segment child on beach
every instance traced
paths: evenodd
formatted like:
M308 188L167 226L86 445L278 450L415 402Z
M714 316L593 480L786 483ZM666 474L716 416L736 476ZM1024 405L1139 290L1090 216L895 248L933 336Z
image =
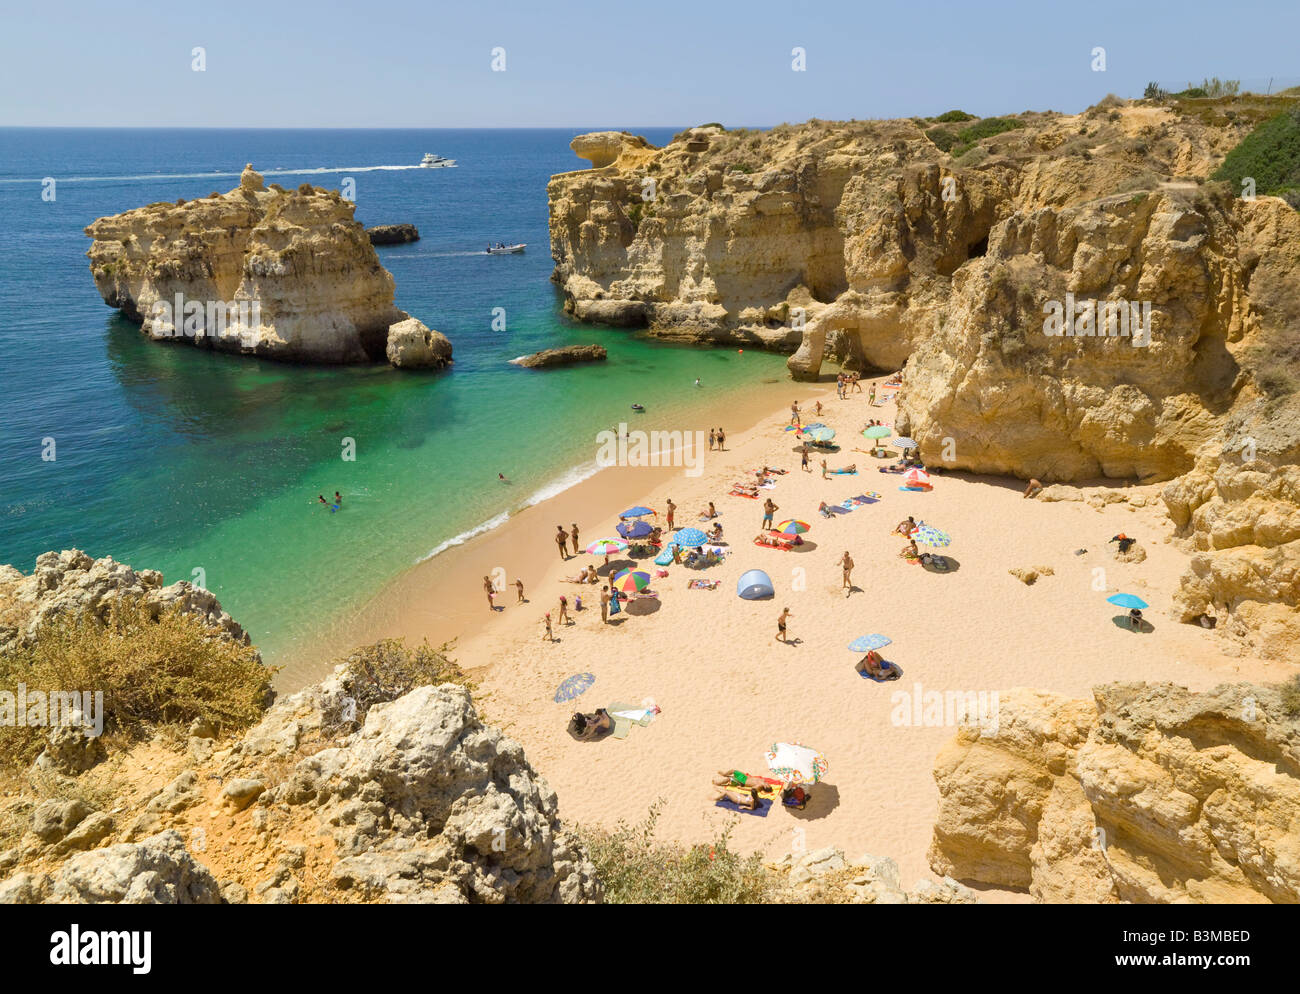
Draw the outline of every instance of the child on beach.
M517 591L517 603L525 603L524 590L524 586L522 580L517 578L515 584Z
M778 619L778 634L774 637L783 643L787 643L787 620L790 615L789 607L785 607Z
M547 612L544 617L544 623L545 629L543 638L548 641L553 642L555 641L552 629L551 616L549 612Z
M709 449L712 451L715 447L716 435L716 429L711 428L709 433L708 440Z

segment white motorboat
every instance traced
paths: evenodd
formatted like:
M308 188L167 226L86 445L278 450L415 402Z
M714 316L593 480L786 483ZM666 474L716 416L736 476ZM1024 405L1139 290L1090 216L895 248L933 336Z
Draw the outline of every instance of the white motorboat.
M431 153L426 153L419 165L425 168L437 168L454 167L457 161Z
M485 253L498 255L505 254L516 254L524 252L527 243L488 247Z

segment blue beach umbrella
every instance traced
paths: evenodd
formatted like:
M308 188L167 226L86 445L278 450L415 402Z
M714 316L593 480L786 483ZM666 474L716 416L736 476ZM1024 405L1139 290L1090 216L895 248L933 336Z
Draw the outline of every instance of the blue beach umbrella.
M1135 595L1124 593L1119 593L1107 598L1108 602L1118 607L1130 609L1146 609L1149 605L1145 601Z
M619 514L619 518L634 518L654 514L653 510L643 506L637 506L624 511Z
M910 537L919 544L937 548L948 547L951 543L950 534L921 522L912 532Z
M697 548L704 545L708 542L708 537L700 530L693 528L685 528L676 532L672 537L672 542L680 547L687 548Z
M891 644L892 640L882 634L874 633L867 635L861 636L854 640L848 645L848 649L853 652L865 652L879 649Z
M645 522L640 520L636 520L628 523L621 523L615 527L617 531L623 538L630 540L642 538L651 534L653 530L652 526Z
M554 697L555 702L562 702L571 700L581 695L594 683L594 675L587 673L579 673L566 678L559 686Z
M827 442L833 439L836 433L832 428L824 426L812 429L806 433L814 442Z

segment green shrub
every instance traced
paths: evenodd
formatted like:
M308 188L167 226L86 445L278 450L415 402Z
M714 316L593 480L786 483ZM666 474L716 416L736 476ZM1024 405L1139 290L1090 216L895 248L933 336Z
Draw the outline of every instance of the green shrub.
M957 140L956 134L951 130L940 127L935 127L926 131L926 137L941 150L945 152L950 151Z
M1279 686L1284 714L1292 718L1300 718L1300 674L1294 676Z
M389 638L354 650L340 662L346 669L348 694L355 702L355 721L362 724L371 706L392 701L421 686L435 686L450 682L474 689L459 665L448 657L448 644L434 650L425 642L412 651L402 639Z
M621 821L613 831L582 828L577 829L605 886L607 901L622 904L752 904L769 902L774 889L773 876L765 868L759 853L744 858L729 849L730 826L714 842L690 847L656 842L653 833L664 802L660 799L653 804L645 820L633 826Z
M953 156L961 156L974 145L984 139L1013 130L1025 127L1024 122L1011 118L987 118L961 130L957 135L957 142L952 151Z
M0 654L0 688L15 693L20 681L31 692L103 692L104 732L146 738L156 726L185 726L200 717L224 732L243 729L259 721L270 699L270 683L274 670L263 665L255 649L217 636L200 620L173 607L155 618L137 602L121 601L112 606L105 620L90 614L58 617L43 626L32 646ZM45 747L45 727L0 726L0 766L26 766Z
M954 109L938 116L935 120L941 123L952 123L963 122L975 119L975 115L970 114L958 109Z
M1300 186L1300 109L1279 113L1261 123L1226 156L1222 165L1211 175L1211 179L1228 181L1234 188L1234 192L1240 193L1242 179L1249 176L1255 180L1257 194L1282 195L1287 191Z

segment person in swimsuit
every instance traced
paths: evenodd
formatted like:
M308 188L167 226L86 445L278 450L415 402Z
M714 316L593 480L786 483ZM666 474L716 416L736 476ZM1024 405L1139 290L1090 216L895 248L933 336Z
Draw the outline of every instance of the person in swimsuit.
M568 536L562 526L557 525L557 533L555 538L562 560L569 558L567 550L567 544Z
M517 589L517 603L525 603L524 590L524 586L521 579L518 579L514 582Z
M548 611L544 617L544 623L545 629L542 637L546 640L553 642L555 641L552 629L551 615Z
M913 516L910 516L904 521L899 522L892 534L898 534L908 538L917 526Z
M758 779L738 769L721 771L711 780L715 786L749 788L755 786L749 782Z
M321 504L328 506L328 502L323 495L318 495L318 499Z
M341 506L342 501L343 499L340 493L336 490L334 496L335 506Z
M1040 481L1031 478L1026 489L1023 494L1023 498L1030 498L1034 497L1044 489Z
M559 599L559 615L558 620L561 625L573 624L568 614L568 602L565 596L561 595Z
M745 791L730 789L715 790L713 797L714 801L729 801L740 807L756 811L761 805L757 791L752 789Z
M852 588L851 573L854 567L854 563L847 549L840 562L843 572L843 585L846 590L850 592Z
M760 527L763 529L769 529L772 527L774 514L780 508L769 498L764 501L764 516Z
M787 632L787 620L790 615L789 607L785 607L778 619L778 634L774 637L783 643L787 642L786 634Z
M806 443L801 448L801 468L806 472L810 472L809 459L809 453Z
M676 505L669 497L666 502L666 516L668 528L671 529L674 527L674 514L676 509Z
M725 435L722 429L718 428L718 450L720 451L724 449L725 445Z

